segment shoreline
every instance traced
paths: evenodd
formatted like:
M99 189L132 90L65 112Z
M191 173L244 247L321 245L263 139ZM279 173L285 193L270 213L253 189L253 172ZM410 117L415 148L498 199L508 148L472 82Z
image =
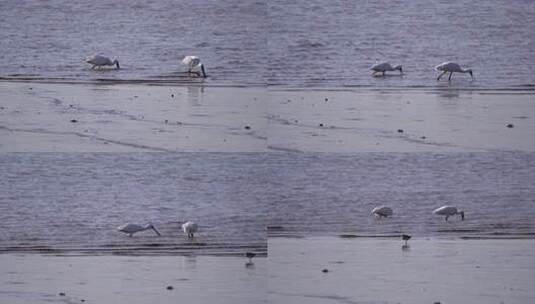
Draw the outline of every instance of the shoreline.
M402 247L402 239L344 239L332 237L310 237L301 239L279 238L269 238L270 296L271 303L360 303L527 303L535 300L535 292L530 286L535 268L535 240L485 240L435 239L416 238L409 240L407 248Z
M381 152L442 152L535 151L535 105L530 101L535 95L533 90L513 91L477 90L447 87L434 89L364 88L355 90L293 89L262 87L221 87L200 85L178 86L164 86L141 84L52 84L0 81L0 152L256 152L319 152L340 153Z
M1 278L0 283L0 303L38 303L42 302L81 303L176 303L177 299L194 303L266 303L267 259L255 257L250 265L245 257L184 256L180 257L162 257L144 256L140 257L124 256L75 256L59 257L44 255L20 254L0 255Z

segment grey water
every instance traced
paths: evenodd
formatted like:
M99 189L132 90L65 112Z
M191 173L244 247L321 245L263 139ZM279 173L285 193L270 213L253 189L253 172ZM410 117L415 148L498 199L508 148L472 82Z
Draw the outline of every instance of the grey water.
M30 0L26 1L0 1L0 76L4 79L55 79L61 81L82 81L111 80L191 83L179 61L184 55L199 55L205 63L209 77L205 80L192 81L218 85L254 85L350 87L427 87L446 86L483 88L528 87L535 85L535 2L530 0L370 1L336 1L326 0L272 1L204 0L188 2L166 0L160 1L45 1ZM455 61L474 70L476 79L472 82L467 74L455 74L453 82L437 82L433 67L445 61ZM120 60L122 70L91 71L83 59L96 52ZM404 76L372 77L368 68L378 60L403 65Z
M253 251L261 255L267 254L266 223L268 205L263 203L266 166L264 154L230 153L53 153L1 153L0 158L0 247L0 252L38 252L64 254L157 254L166 255L181 254L242 255L247 251ZM140 232L130 237L116 230L118 226L128 222L144 225L151 222L163 236L158 236L151 230ZM178 221L195 221L199 226L199 231L192 240L183 235Z
M269 193L270 206L268 231L270 236L375 236L398 236L402 233L425 237L479 238L483 237L518 238L533 238L535 234L535 154L520 152L490 152L486 153L375 153L347 154L317 153L272 155L272 186L277 190ZM443 217L432 214L433 210L443 205L453 205L466 213L465 221L454 215L446 222ZM380 205L390 206L394 212L393 217L379 220L371 214L372 209Z
M302 236L331 235L385 236L406 233L418 236L532 238L535 234L535 154L520 152L487 152L483 153L359 153L353 154L329 153L0 153L0 252L40 252L60 254L158 254L162 255L187 254L243 255L245 251L267 254L267 236ZM163 236L157 236L150 230L129 237L117 231L117 226L127 222L142 224L152 222ZM442 217L431 214L432 210L445 204L455 205L466 213L465 221L453 216L447 223ZM178 222L192 219L200 225L200 230L193 240L184 236ZM393 218L378 220L371 215L371 210L378 205L389 205L394 211Z

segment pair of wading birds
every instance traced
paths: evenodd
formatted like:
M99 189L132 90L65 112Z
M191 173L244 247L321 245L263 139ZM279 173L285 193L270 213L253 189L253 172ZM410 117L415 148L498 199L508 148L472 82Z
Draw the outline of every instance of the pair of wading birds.
M126 234L132 237L135 233L151 229L159 236L162 236L157 229L150 223L144 226L139 225L135 224L127 223L126 224L119 226L117 230ZM183 231L189 238L193 238L195 233L198 231L198 225L192 221L188 221L180 225Z
M474 80L472 69L463 69L458 63L452 62L445 62L436 66L434 70L442 72L437 78L437 81L439 81L441 77L447 73L450 73L448 80L451 80L452 75L454 72L461 73L469 73ZM379 63L373 65L370 69L374 72L371 74L375 76L381 72L383 77L387 71L392 71L399 70L402 74L402 65L393 66L387 62L383 62Z
M182 61L182 64L188 67L188 73L193 73L206 79L205 69L203 64L197 56L185 56ZM115 65L118 70L120 67L118 60L116 59L112 61L110 58L100 55L94 55L87 58L86 62L92 65L91 69L100 68L104 66L113 66Z
M456 207L446 205L441 207L434 210L433 214L445 216L445 221L448 221L448 217L459 214L462 220L464 220L464 212L457 209ZM372 214L379 218L386 218L393 215L393 210L389 207L383 206L379 206L372 209ZM403 241L405 242L401 249L408 249L407 241L412 237L406 234L401 235Z

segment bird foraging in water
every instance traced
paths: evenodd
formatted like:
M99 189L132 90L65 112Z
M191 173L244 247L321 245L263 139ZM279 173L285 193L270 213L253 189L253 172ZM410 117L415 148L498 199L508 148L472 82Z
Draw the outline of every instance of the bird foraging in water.
M410 238L411 240L411 236L406 234L402 234L401 237L404 242L405 242L404 245L407 246L408 246L407 243Z
M195 56L185 56L183 60L182 59L182 64L186 65L188 68L188 73L195 73L200 76L201 76L206 79L206 75L204 65L201 61L199 57Z
M159 236L161 236L161 235L151 223L149 223L145 226L143 226L135 224L125 223L127 224L122 225L117 228L118 231L125 233L132 237L134 233L135 233L146 230L151 229Z
M256 256L256 254L252 252L246 252L245 256L249 259L249 263L252 263L252 258Z
M192 238L194 237L194 233L197 232L198 228L198 225L191 221L188 221L185 223L181 225L183 232L189 237L187 238Z
M444 215L445 217L445 221L448 221L448 218L451 216L458 214L461 216L461 220L464 220L464 212L459 210L455 207L445 205L447 206L443 206L434 210L433 213L437 215Z
M474 79L473 75L473 71L470 69L463 69L458 63L450 62L445 62L441 64L436 66L435 69L437 71L441 71L442 73L437 77L437 81L439 81L442 76L449 72L450 74L448 80L451 80L452 75L454 72L463 73L469 73L471 76L472 80Z
M393 211L390 207L382 206L377 206L379 207L375 207L372 211L372 214L379 218L385 217L392 216L393 212Z
M374 71L371 76L375 76L377 72L378 73L382 73L382 76L385 76L386 71L392 71L399 70L401 74L402 72L402 67L403 66L399 65L393 67L390 63L386 62L380 62L382 63L377 63L371 66L370 69L370 70Z
M118 60L116 59L112 61L110 58L104 56L98 55L94 55L89 57L86 59L86 62L92 64L92 65L91 69L95 69L97 67L99 68L103 66L111 66L115 65L117 69L120 69L120 66Z

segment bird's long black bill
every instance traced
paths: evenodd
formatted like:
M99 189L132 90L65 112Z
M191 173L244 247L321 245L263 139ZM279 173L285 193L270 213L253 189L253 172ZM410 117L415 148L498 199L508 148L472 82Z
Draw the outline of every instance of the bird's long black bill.
M152 228L158 236L162 236L161 235L157 229L153 227Z
M205 70L204 65L201 65L201 69L203 77L204 78L208 77L206 75L206 74Z

